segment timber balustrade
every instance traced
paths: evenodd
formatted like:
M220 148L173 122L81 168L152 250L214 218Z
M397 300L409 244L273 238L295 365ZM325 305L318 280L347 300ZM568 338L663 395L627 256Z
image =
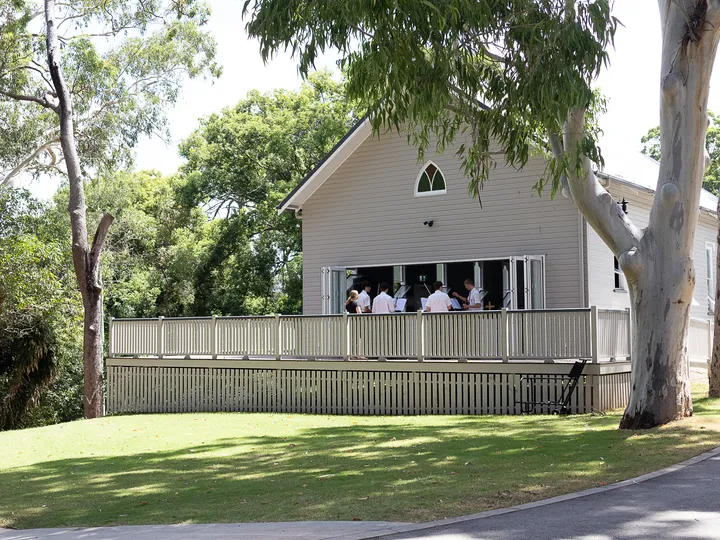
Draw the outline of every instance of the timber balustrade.
M626 360L630 355L630 318L628 310L604 310L593 307L581 309L477 311L473 312L284 316L130 319L110 319L110 357L254 358L295 359L397 359L422 361L436 359L461 361L476 360L516 361L589 358L594 362L603 359Z

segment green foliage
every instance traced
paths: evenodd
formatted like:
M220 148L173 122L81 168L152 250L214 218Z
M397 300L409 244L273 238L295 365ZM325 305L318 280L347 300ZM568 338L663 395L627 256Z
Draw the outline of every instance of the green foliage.
M266 94L253 91L234 107L204 119L200 127L180 147L181 154L187 161L180 171L186 182L179 187L179 198L188 209L202 204L213 221L209 227L208 245L196 274L194 311L199 314L231 314L235 315L276 312L298 313L301 291L299 252L301 248L300 223L289 213L277 214L277 206L358 119L352 102L347 100L342 85L325 73L315 73L298 92L279 90Z
M105 315L116 317L155 317L159 315L193 315L191 308L194 301L194 279L201 256L205 249L209 228L206 217L201 208L186 208L177 203L176 194L183 181L180 177L166 177L155 171L142 171L134 173L118 173L101 177L86 185L86 198L89 226L95 226L105 212L115 216L102 256L105 293ZM69 233L69 218L65 210L70 192L65 186L56 194L50 218L57 228Z
M388 126L408 132L409 140L419 147L420 154L433 142L441 152L458 138L464 171L471 180L470 190L475 196L495 164L496 143L508 164L521 168L535 151L547 154L547 132L558 132L572 108L592 109L595 99L591 84L608 59L606 48L611 44L618 22L610 13L610 0L521 0L516 2L463 0L391 0L328 2L321 0L246 0L243 12L250 17L248 34L259 39L264 59L282 50L290 50L298 56L301 73L308 73L317 57L327 50L338 50L347 80L347 94L369 112L376 130ZM576 164L577 155L550 168L555 191L562 173ZM580 150L594 161L602 161L591 133L585 137Z
M75 126L75 134L84 174L107 173L132 162L132 149L142 135L167 134L165 109L176 101L181 84L186 77L217 76L221 72L215 63L215 41L203 27L209 17L209 9L201 2L155 0L110 1L100 3L87 1L59 3L57 26L62 47L62 67L72 94ZM58 119L52 108L56 101L47 66L43 17L35 17L29 14L42 6L30 0L0 0L0 128L0 184L23 171L36 176L63 171Z
M706 146L710 160L709 166L704 176L703 183L703 188L716 195L720 194L720 117L711 111L708 111L709 120L709 124L706 136ZM648 131L641 139L643 146L642 153L654 159L659 162L661 157L660 146L660 127L656 126Z
M77 418L82 412L81 392L82 312L79 295L75 290L65 232L52 227L48 219L48 209L31 198L26 190L0 189L0 430Z

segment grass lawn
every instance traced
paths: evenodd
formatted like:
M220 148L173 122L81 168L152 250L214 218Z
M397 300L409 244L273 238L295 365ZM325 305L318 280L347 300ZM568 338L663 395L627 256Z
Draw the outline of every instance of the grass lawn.
M658 429L638 433L617 431L620 413L603 416L470 417L462 416L387 417L316 416L293 414L199 414L113 417L0 434L0 526L22 528L37 527L216 522L316 520L383 520L424 521L503 507L614 482L670 465L720 445L720 402L695 397L695 417Z

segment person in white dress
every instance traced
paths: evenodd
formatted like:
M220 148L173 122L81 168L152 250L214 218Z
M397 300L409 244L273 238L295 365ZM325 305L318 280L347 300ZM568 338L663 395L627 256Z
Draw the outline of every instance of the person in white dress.
M442 291L443 285L442 281L435 281L433 285L435 292L428 297L425 311L434 313L452 311L452 305L449 296Z
M463 302L463 309L468 310L482 310L483 308L480 290L475 287L474 281L471 279L466 279L464 283L465 287L469 292L468 296L464 297L455 292L452 295Z
M372 313L394 313L395 307L394 299L386 293L388 292L389 286L387 282L381 282L380 287L381 293L374 298L372 305Z
M362 313L371 313L371 299L369 293L371 290L371 284L367 281L363 283L363 288L359 294L357 302L359 306Z

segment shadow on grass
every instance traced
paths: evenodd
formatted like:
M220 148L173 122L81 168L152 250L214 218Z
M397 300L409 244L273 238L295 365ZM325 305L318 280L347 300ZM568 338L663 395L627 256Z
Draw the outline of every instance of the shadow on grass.
M287 437L235 433L200 445L110 457L82 457L50 461L0 472L0 525L19 527L89 526L119 524L318 520L353 520L424 521L507 506L621 480L678 462L717 444L718 432L676 428L637 433L617 431L618 416L598 417L446 417L441 425L424 425L416 419L405 424L401 418L391 425L357 425L348 417L346 425L304 428ZM234 415L256 419L263 415ZM279 420L287 415L264 415ZM176 415L179 426L184 415Z

